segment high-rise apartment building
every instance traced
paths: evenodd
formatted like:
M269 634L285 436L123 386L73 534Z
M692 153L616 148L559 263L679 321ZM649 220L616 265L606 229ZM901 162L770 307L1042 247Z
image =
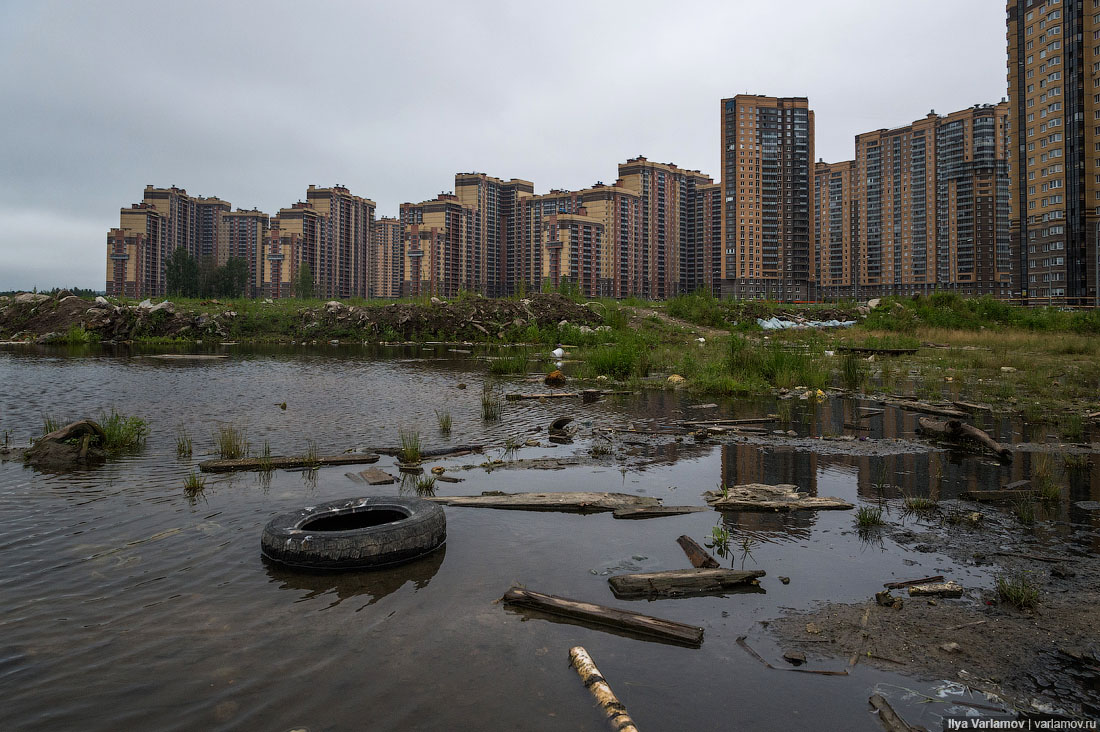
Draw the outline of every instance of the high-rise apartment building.
M319 294L329 297L367 297L371 236L370 232L376 206L374 201L353 195L348 189L338 184L330 188L319 188L314 185L308 187L306 200L327 221L324 243L319 253L318 268L314 272Z
M245 262L249 276L244 295L252 297L259 295L263 278L263 248L270 222L267 214L255 209L251 210L238 210L234 212L227 211L220 213L220 222L221 232L218 238L220 243L217 249L217 262L219 266L225 265L229 258L237 258Z
M830 164L820 161L815 164L813 194L815 279L819 296L824 299L858 296L855 273L859 237L856 188L857 182L855 161L849 160Z
M603 247L604 225L598 220L586 215L586 210L582 206L576 214L551 214L542 225L542 242L545 253L542 263L541 280L553 287L558 287L567 282L575 286L586 297L598 297L608 280L600 275L606 272L603 259Z
M723 295L747 298L768 298L782 300L805 299L813 295L815 265L813 261L814 224L811 206L811 180L814 155L814 115L805 97L782 98L739 94L721 101L721 179L725 194L722 227L723 254L722 267Z
M426 294L454 297L461 289L463 267L469 241L474 236L472 210L461 204L454 194L439 194L436 199L416 204L404 203L400 205L400 220L403 228L405 277L401 294L407 296Z
M461 252L460 285L463 289L492 296L511 292L507 288L507 277L509 253L508 244L510 234L514 234L519 201L533 194L533 184L529 181L514 179L505 181L482 173L458 173L455 177L455 195L460 205L470 208L472 235L465 244L465 251Z
M404 262L403 231L401 222L397 218L383 217L376 220L372 228L371 275L370 297L397 298L401 293L401 285L404 278Z
M639 155L618 165L619 185L639 195L642 206L642 240L645 244L641 253L638 287L642 296L654 299L665 299L685 291L695 274L685 273L685 280L681 280L681 268L689 262L693 270L696 252L702 248L702 210L697 208L698 187L713 183L712 179L696 170L683 170L672 164L654 163Z
M1078 305L1100 305L1100 291L1097 286L1100 230L1096 227L1100 218L1100 2L1096 0L1008 0L1007 9L1008 75L1012 194L1012 232L1023 282L1019 293L1029 301Z
M1012 291L1012 269L1008 203L1008 175L1005 141L1007 104L979 105L940 117L933 112L909 125L856 135L855 185L853 191L858 217L858 248L854 255L858 264L852 272L852 295L906 295L948 290L968 295L990 294L1008 298Z

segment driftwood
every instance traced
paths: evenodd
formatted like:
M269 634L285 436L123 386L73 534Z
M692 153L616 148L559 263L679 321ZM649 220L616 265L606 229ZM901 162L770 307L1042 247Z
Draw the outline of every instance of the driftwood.
M944 583L938 583L914 585L908 587L909 596L931 596L954 597L961 597L963 593L963 587L952 580Z
M945 578L941 575L934 576L917 579L884 583L884 587L888 589L898 589L908 587L914 585L919 585L932 583L941 581Z
M613 513L614 519L624 519L635 520L680 515L711 510L709 508L700 506L652 506L654 507L631 508L624 508L616 509Z
M848 670L835 671L794 668L778 668L772 665L747 644L746 640L746 636L739 636L736 640L737 644L753 657L769 669L833 676L849 676Z
M974 442L988 449L1002 459L1012 461L1012 450L1008 447L997 442L984 431L966 423L956 420L937 420L921 417L918 421L921 432L957 442Z
M615 595L620 598L663 597L678 597L718 592L738 585L754 584L756 579L766 574L763 570L742 571L718 568L695 568L689 569L610 576L608 581Z
M450 483L457 483L461 482L466 479L443 475L436 475L436 480L441 482Z
M276 469L307 468L326 466L360 464L377 462L380 457L376 454L355 453L332 456L274 456L258 458L253 457L233 459L211 460L200 463L200 471L215 473L243 471L264 471Z
M912 726L905 722L892 708L883 696L876 693L871 696L869 700L870 705L878 712L879 721L888 732L923 732L925 728Z
M612 628L631 635L653 638L682 645L697 647L702 644L704 628L632 612L531 591L513 586L502 598L503 603L537 610L594 625Z
M608 719L612 729L618 732L638 732L624 705L619 701L585 649L579 645L570 649L569 654L572 667L576 670L585 686L591 693Z
M957 418L964 418L970 415L966 412L952 408L933 405L921 402L903 399L889 401L891 405L901 409L935 415Z
M655 507L660 505L658 498L619 493L580 492L519 493L487 492L479 496L465 496L433 497L428 499L445 505L520 510L539 510L581 512L595 512L612 511L624 508L638 508Z
M679 421L678 424L692 426L720 426L749 425L771 422L773 418L765 417L760 418L717 419L715 420L689 420Z
M992 407L985 405L972 403L961 401L953 401L952 404L959 409L970 413L983 412L992 412Z
M682 535L676 540L684 551L692 565L697 568L718 568L720 565L705 549L687 535Z
M841 346L836 349L838 353L857 354L890 355L910 355L917 352L918 348L885 348L867 347Z
M744 484L732 487L725 492L707 491L702 495L708 504L717 510L766 511L818 510L838 509L842 510L855 508L852 504L835 497L814 497L798 492L797 486L790 484L769 485L765 484Z

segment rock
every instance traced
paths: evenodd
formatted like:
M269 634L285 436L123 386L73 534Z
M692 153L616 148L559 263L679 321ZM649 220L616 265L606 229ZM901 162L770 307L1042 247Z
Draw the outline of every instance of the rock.
M14 303L27 304L35 304L50 299L47 295L36 293L21 293L14 296Z
M783 654L783 658L792 665L798 666L803 664L807 661L804 653L796 651L788 651Z
M35 344L47 344L58 341L63 339L63 337L60 333L54 332L49 332L39 336L35 340Z
M40 438L25 454L25 459L28 464L40 469L50 471L64 471L101 463L106 457L104 451L96 445L102 444L104 437L103 429L93 420L86 419L71 423Z
M141 309L151 309L153 306L152 300L147 298L139 303L137 307Z
M460 383L456 385L458 389L466 389L467 387L468 386L464 383Z
M805 629L808 634L815 635L821 634L821 630L814 622L810 622L806 624Z
M676 374L671 374L667 379L667 383L674 385L680 385L684 384L686 380L683 376Z
M1017 372L1017 368L1007 366L1003 366L999 368L1002 373L1013 373Z
M1078 501L1073 504L1078 508L1088 511L1096 511L1100 510L1100 502L1096 501Z
M941 645L938 647L942 650L949 653L961 653L961 647L959 643L955 642L949 642Z
M175 314L175 305L171 302L167 300L149 308L148 309L150 313L154 313L164 311L170 314Z
M556 369L551 372L544 378L544 382L547 386L554 387L560 387L566 385L566 378L562 371Z
M789 584L790 582L790 577L780 576L778 578L781 583L785 585Z
M444 303L445 302L436 297L431 297L429 302L433 305L443 305Z
M59 301L63 300L69 297L73 297L74 295L72 292L66 289L61 289L53 296Z
M867 305L868 309L874 309L878 307L881 302L881 298L875 298L868 300Z
M893 605L896 599L888 589L874 593L877 605L889 607Z

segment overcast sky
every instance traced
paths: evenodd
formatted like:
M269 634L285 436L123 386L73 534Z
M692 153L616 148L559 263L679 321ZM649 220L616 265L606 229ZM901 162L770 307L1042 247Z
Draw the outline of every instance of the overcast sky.
M455 171L531 179L537 192L614 181L619 161L638 155L719 176L719 99L741 93L807 97L816 114L816 154L829 162L852 158L855 133L910 123L934 108L940 114L1001 99L1006 93L1004 0L806 0L686 2L349 2L64 2L1 0L0 22L0 289L64 286L104 288L106 231L119 224L118 209L141 200L144 184L178 187L272 213L304 197L307 184L340 184L378 203L377 215L396 215L400 202L425 200L452 189Z

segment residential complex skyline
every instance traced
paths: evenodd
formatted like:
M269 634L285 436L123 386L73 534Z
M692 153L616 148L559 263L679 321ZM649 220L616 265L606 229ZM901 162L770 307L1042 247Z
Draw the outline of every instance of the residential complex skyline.
M494 297L570 283L587 296L666 298L704 288L718 296L793 300L923 294L940 290L1029 301L1095 305L1100 264L1100 124L1099 59L1100 17L1098 0L1007 0L1008 98L942 114L933 111L905 125L856 133L851 161L815 161L816 117L809 98L741 94L722 99L717 182L704 172L636 156L620 163L614 183L536 194L532 181L477 173L456 173L453 191L416 203L401 203L397 217L376 225L374 204L339 186L327 190L310 186L306 199L266 219L259 211L231 211L228 202L147 187L144 201L120 212L120 226L108 233L108 291L163 294L166 255L181 245L196 257L244 257L252 278L248 293L285 296L307 263L319 292L332 297L391 297L429 293L451 296L465 290Z

